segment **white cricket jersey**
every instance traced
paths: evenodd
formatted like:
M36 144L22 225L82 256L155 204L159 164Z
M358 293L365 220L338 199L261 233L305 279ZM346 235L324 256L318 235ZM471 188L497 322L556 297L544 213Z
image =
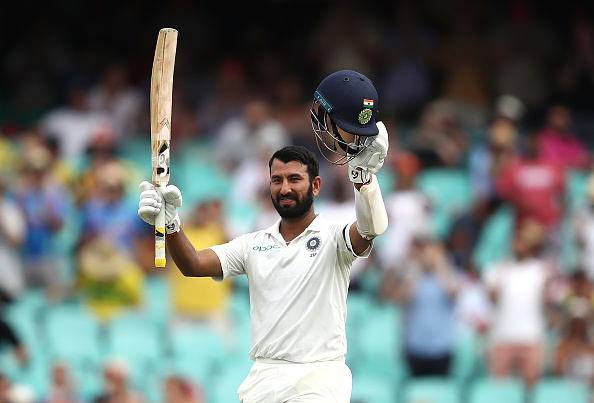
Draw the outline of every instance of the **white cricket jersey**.
M223 245L216 245L211 248L220 258L224 278L244 274L248 275L251 312L251 359L261 358L278 359L301 363L344 359L347 348L345 325L347 312L346 307L350 267L357 256L352 251L349 233L350 223L329 223L319 213L306 230L287 245L279 231L280 220L268 229L242 235ZM361 257L367 257L371 250L370 246Z

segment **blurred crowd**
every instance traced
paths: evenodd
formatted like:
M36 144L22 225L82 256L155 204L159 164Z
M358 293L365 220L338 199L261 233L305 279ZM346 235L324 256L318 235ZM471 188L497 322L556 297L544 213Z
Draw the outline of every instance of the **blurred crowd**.
M268 195L268 157L285 144L301 144L318 153L309 118L313 90L321 78L338 69L354 69L372 78L380 95L379 119L387 123L391 150L379 179L391 222L387 232L378 239L370 259L356 261L351 274L351 294L367 293L380 304L396 304L403 313L402 350L410 376L450 376L456 341L468 334L482 341L483 372L498 377L518 376L529 387L547 374L594 383L594 341L591 327L594 309L594 118L594 16L586 1L543 7L531 1L513 0L501 3L466 1L404 1L380 3L374 10L353 1L303 4L314 11L294 10L285 2L268 2L254 10L244 5L212 20L208 15L218 9L182 1L165 7L163 20L180 30L174 84L172 150L172 182L180 187L186 201L181 211L184 230L197 249L221 243L247 231L264 228L278 219ZM0 44L3 53L0 101L0 305L6 313L31 291L42 291L47 307L77 300L90 309L100 326L107 326L129 309L141 310L152 302L145 297L147 281L161 281L171 288L173 317L165 319L169 326L204 320L225 335L235 332L228 310L230 297L246 288L242 282L217 284L209 279L185 280L170 261L165 272L154 269L152 229L137 218L137 185L150 177L148 136L150 67L158 28L150 30L133 21L137 7L123 7L111 33L94 24L54 26L42 18L14 42ZM44 397L0 371L0 402L140 402L143 394L127 390L128 364L119 356L102 361L104 383L95 397L77 395L66 363L57 360L46 367L50 384ZM344 168L321 163L323 186L315 208L331 219L354 219L353 194ZM450 210L444 225L436 225L436 214L447 200L465 196L447 193L440 202L427 192L426 179L437 172L437 182L462 173L470 190L462 207ZM0 319L0 356L11 354L25 368L36 354L8 313ZM163 402L197 403L206 401L200 387L173 373L163 381ZM489 259L477 259L477 247L487 239L490 222L508 212L512 225ZM79 6L78 12L96 12L98 20L112 11L93 3ZM367 278L377 278L375 287L368 286ZM562 257L568 247L573 257Z

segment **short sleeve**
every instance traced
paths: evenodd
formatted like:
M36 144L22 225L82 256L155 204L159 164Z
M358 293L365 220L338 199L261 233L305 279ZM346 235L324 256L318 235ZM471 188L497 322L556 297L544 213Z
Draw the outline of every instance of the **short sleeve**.
M370 255L372 248L372 244L360 255L355 254L352 245L349 232L351 226L353 222L345 223L338 224L332 228L335 234L336 243L339 256L344 263L349 266L359 257L366 258Z
M221 263L223 277L212 277L216 281L221 281L229 277L245 274L246 245L248 241L249 233L238 237L226 243L210 247L217 255Z

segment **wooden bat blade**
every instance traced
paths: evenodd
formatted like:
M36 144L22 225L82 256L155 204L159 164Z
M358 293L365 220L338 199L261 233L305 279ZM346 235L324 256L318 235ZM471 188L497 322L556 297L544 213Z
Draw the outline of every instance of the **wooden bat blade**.
M174 29L166 28L160 30L155 51L151 80L150 110L151 114L152 180L156 186L166 185L169 181L170 147L172 102L173 78L178 31Z
M150 102L151 126L151 148L152 180L158 191L161 196L161 187L168 184L170 176L170 147L173 77L178 31L171 28L164 28L159 31L152 68ZM166 263L165 254L165 202L163 202L160 212L155 218L155 267L165 267Z

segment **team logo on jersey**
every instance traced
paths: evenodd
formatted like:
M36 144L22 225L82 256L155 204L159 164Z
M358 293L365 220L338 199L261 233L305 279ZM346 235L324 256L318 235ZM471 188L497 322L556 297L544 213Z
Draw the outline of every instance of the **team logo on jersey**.
M315 236L311 238L306 242L306 248L310 251L314 251L318 250L321 245L321 241L319 237Z

